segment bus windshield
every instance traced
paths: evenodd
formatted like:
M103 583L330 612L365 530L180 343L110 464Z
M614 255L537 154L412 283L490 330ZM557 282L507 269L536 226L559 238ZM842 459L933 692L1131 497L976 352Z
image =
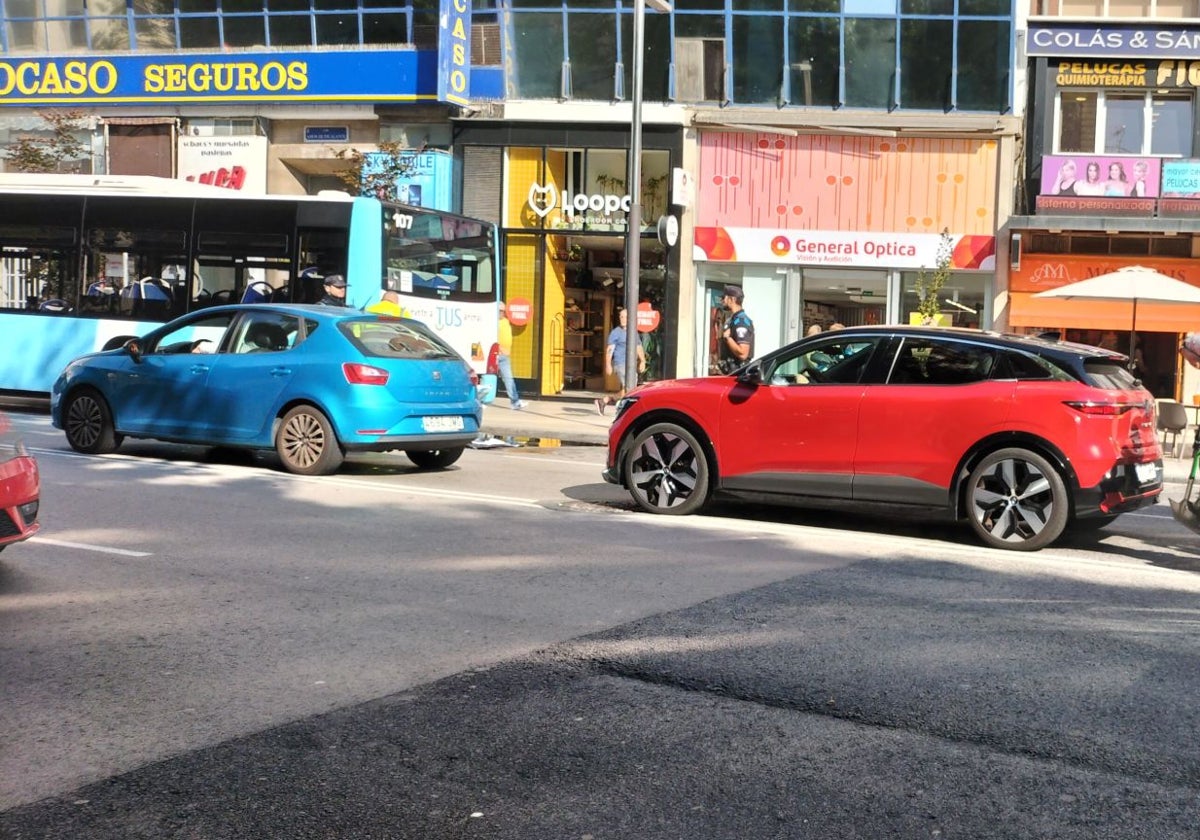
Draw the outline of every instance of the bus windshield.
M496 302L495 267L493 263L494 237L491 225L478 220L432 213L398 205L384 205L385 221L384 258L388 288L406 296L441 301L474 302Z

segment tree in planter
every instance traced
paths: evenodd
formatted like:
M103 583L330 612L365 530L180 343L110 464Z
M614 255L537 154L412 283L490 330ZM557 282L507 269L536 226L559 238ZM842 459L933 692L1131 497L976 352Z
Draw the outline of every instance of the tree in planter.
M948 229L943 229L937 251L936 264L931 274L923 266L918 273L915 284L915 289L918 299L916 311L922 325L933 325L937 323L941 309L940 291L951 277L953 243Z
M644 179L642 187L646 218L642 221L647 224L654 222L666 211L660 203L667 176L662 175Z
M398 192L397 180L412 174L414 167L413 158L417 151L404 149L398 142L380 142L378 151L363 152L357 149L341 149L335 152L337 159L347 162L347 167L335 173L351 194L376 197L381 200L396 201Z
M69 110L65 111L47 111L38 113L49 129L49 134L24 135L11 142L3 153L8 171L28 173L80 172L82 159L89 157L90 151L75 133L85 128L83 115L81 111Z

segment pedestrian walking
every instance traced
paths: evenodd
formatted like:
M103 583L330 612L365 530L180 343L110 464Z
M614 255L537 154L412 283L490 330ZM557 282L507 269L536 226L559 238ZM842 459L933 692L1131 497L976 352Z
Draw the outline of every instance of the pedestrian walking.
M513 338L512 327L507 317L506 303L502 301L499 304L498 335L497 341L498 349L497 364L510 404L510 408L514 410L523 410L526 404L521 401L512 371L511 357Z
M614 404L625 396L628 314L626 309L620 308L618 316L618 326L613 327L607 339L605 353L605 375L615 375L618 381L618 391L615 397L607 395L594 401L598 413L604 416L608 405ZM643 373L646 367L646 359L644 350L639 339L636 349L638 374Z

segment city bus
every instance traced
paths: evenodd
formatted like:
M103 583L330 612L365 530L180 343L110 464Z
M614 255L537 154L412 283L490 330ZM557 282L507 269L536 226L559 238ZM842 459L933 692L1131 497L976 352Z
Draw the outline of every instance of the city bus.
M334 192L310 196L243 195L231 189L147 176L36 175L0 174L0 393L35 396L46 394L67 362L85 353L112 348L186 312L222 303L319 302L324 295L324 278L336 274L346 278L346 305L362 309L380 300L384 290L396 291L403 314L426 322L481 374L497 332L498 264L493 224L448 213Z

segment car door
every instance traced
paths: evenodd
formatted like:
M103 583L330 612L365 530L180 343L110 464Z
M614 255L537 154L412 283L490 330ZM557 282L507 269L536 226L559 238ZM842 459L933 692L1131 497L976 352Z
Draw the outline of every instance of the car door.
M214 355L208 350L218 348L232 319L229 313L198 315L176 323L164 332L156 333L139 342L140 358L127 357L108 375L116 424L121 431L153 437L191 439L198 433L196 414L206 401L207 378Z
M866 388L861 382L880 337L859 335L845 336L830 335L815 342L804 340L761 361L762 382L756 385L740 384L732 390L722 411L720 446L722 487L734 490L849 498L852 491L852 476L860 405Z
M1013 403L1014 381L991 378L1001 352L984 342L965 338L922 334L898 336L893 344L887 383L869 386L863 401L854 466L854 499L895 503L947 505L948 490L960 459L975 442L1005 427Z
M300 320L295 316L264 308L260 305L245 311L234 326L223 352L218 355L208 376L209 402L204 411L208 440L240 442L256 437L272 419L281 394L294 378L303 348L295 346Z

